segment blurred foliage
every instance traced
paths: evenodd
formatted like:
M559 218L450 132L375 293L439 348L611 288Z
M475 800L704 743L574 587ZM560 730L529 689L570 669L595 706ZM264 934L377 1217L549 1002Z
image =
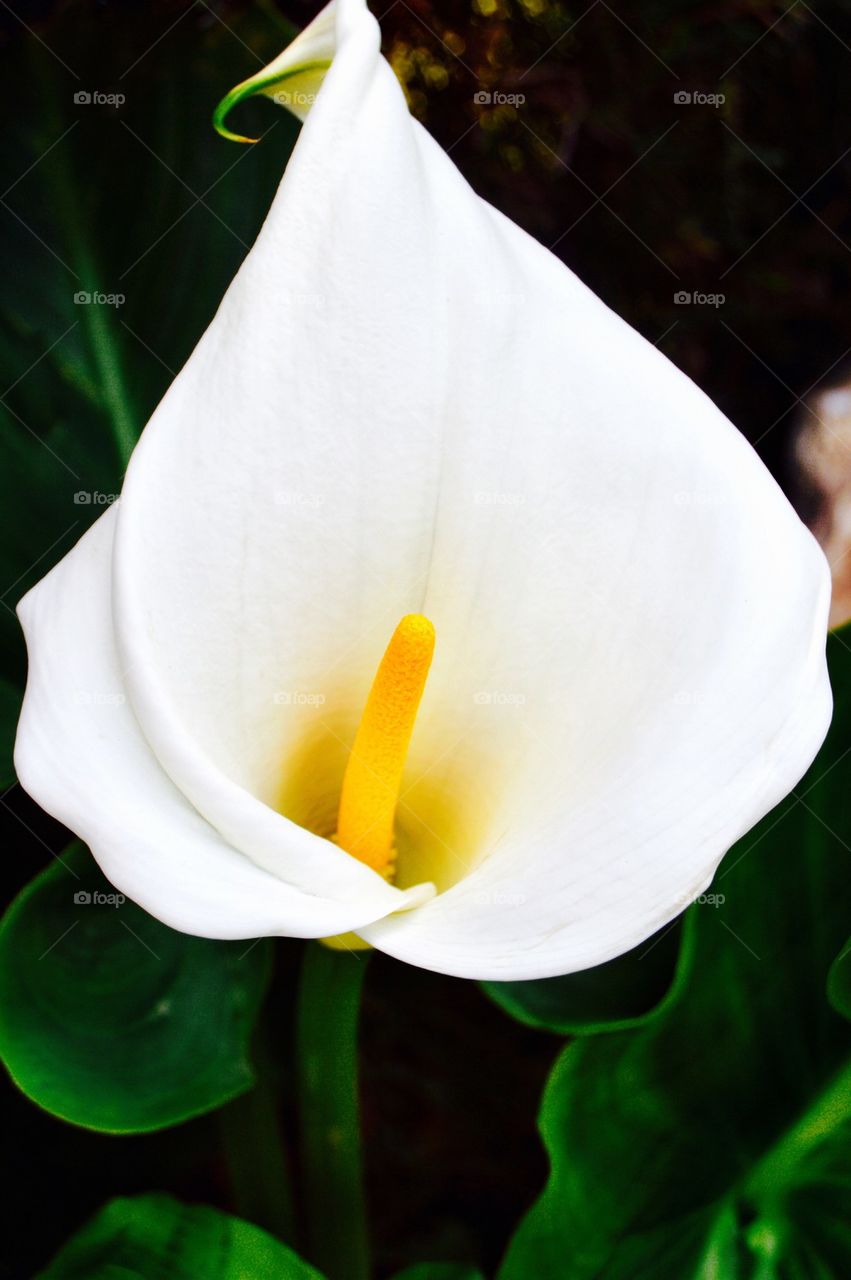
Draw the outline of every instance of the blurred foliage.
M175 932L117 894L79 841L67 849L19 895L0 923L0 1055L13 1078L29 1097L57 1117L94 1129L120 1133L153 1131L216 1108L252 1087L255 1079L247 1058L248 1042L269 975L270 943L219 942Z
M320 1280L321 1276L288 1248L253 1225L204 1206L185 1206L163 1194L113 1200L63 1248L48 1268L39 1274L36 1280L210 1280Z
M851 1020L851 938L849 938L831 968L828 979L828 995L831 1003L835 1009L845 1017Z
M484 982L483 987L494 1000L510 1014L527 1025L564 1034L592 1034L599 1031L622 1030L641 1025L650 1017L657 1016L676 993L673 982L681 949L681 929L678 921L630 952L595 968L554 978L512 982Z

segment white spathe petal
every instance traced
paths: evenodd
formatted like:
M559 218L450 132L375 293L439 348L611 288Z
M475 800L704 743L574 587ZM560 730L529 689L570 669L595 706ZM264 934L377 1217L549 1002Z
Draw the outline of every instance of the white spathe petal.
M366 869L324 841L305 859L275 809L318 829L332 817L342 769L377 661L399 616L415 609L433 618L439 643L414 742L400 813L400 884L436 877L444 893L420 909L360 930L380 948L427 967L463 975L520 978L563 972L606 960L646 937L706 885L727 846L791 787L817 751L830 709L823 654L827 572L822 557L754 453L697 388L613 314L547 252L475 196L447 158L408 113L363 0L339 5L336 52L261 234L203 339L148 426L128 471L114 554L116 633L135 714L163 769L217 832L291 885L337 898L367 892Z
M31 657L28 683L16 747L16 765L23 786L52 814L83 837L114 886L161 920L182 931L219 938L245 938L279 934L310 937L346 931L393 908L395 901L374 876L375 892L341 902L303 893L263 870L229 845L191 806L163 772L139 730L127 698L114 643L110 603L110 565L116 509L112 507L19 606ZM311 857L311 845L325 843L306 832L295 830L304 857Z
M119 623L136 709L162 761L212 823L287 878L297 874L266 832L231 810L220 780L230 777L270 804L280 762L297 758L303 740L349 743L378 657L399 615L416 608L434 619L439 645L414 744L400 819L413 881L433 874L434 849L441 849L443 895L424 908L364 932L375 944L435 969L507 977L563 971L606 959L651 933L707 882L727 846L799 778L823 737L828 705L823 658L825 567L812 541L751 449L699 391L538 245L475 197L448 159L409 115L364 5L344 6L345 32L260 238L198 349L151 424L130 468L118 538ZM323 698L321 714L272 702L277 688ZM191 752L203 743L203 770Z

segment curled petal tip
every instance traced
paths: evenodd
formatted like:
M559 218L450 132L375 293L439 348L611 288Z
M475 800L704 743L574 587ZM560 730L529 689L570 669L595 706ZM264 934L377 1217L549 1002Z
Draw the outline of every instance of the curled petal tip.
M306 106L315 98L315 92L308 93L297 88L298 84L314 84L318 86L331 61L322 59L307 61L294 66L281 67L279 58L255 76L237 85L222 98L213 114L213 124L217 132L227 140L245 143L254 143L260 140L233 133L226 127L225 120L235 105L244 100L258 95L262 95L287 108L300 119L304 117ZM291 88L283 89L279 87L289 83Z
M244 97L250 95L251 91L245 83L237 86L226 94L217 105L212 117L212 122L216 131L226 140L246 144L255 144L260 139L245 136L233 132L225 126L225 121L234 105Z

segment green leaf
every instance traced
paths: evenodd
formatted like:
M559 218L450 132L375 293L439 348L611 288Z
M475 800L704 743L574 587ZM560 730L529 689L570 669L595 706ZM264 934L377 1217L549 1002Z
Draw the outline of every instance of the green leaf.
M841 952L832 965L828 977L827 991L829 1000L835 1009L846 1018L851 1020L851 937L845 943Z
M682 965L678 966L684 928L677 922L632 951L605 964L582 972L549 979L513 982L484 982L482 986L488 995L509 1014L525 1025L564 1034L591 1034L602 1031L621 1030L639 1025L676 999Z
M112 1200L67 1244L36 1280L322 1280L321 1274L298 1258L293 1252L258 1227L207 1206L187 1206L161 1193Z
M253 1079L246 1048L269 974L269 943L218 942L177 933L121 897L103 877L84 845L76 843L22 891L0 923L0 1053L13 1080L34 1102L58 1117L92 1129L120 1133L144 1132L166 1127L215 1108L252 1087Z
M576 1040L561 1053L547 1087L539 1124L552 1163L548 1184L511 1243L499 1280L657 1280L842 1280L851 1273L851 1231L847 1211L851 1174L851 1029L832 1009L824 993L828 971L847 936L851 910L851 798L847 784L847 754L851 748L851 648L841 632L828 642L837 711L831 733L812 769L788 799L728 854L713 888L725 901L692 907L692 938L684 956L678 998L635 1030ZM834 991L848 982L844 959L832 975Z

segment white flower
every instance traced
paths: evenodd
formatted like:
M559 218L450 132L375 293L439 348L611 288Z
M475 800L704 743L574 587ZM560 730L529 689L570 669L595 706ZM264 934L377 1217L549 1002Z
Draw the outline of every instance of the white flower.
M212 937L359 935L377 948L417 965L460 976L518 979L560 974L601 963L639 943L706 888L724 851L795 784L820 746L831 708L823 654L830 577L821 553L747 443L689 380L591 294L561 263L476 195L407 109L363 0L340 0L231 102L259 87L308 117L263 230L202 340L148 425L129 467L122 497L20 606L32 663L16 753L22 785L88 843L114 886L175 928ZM406 613L426 614L436 626L436 654L411 742L396 819L397 864L394 883L333 842L343 774L375 670L395 623Z

